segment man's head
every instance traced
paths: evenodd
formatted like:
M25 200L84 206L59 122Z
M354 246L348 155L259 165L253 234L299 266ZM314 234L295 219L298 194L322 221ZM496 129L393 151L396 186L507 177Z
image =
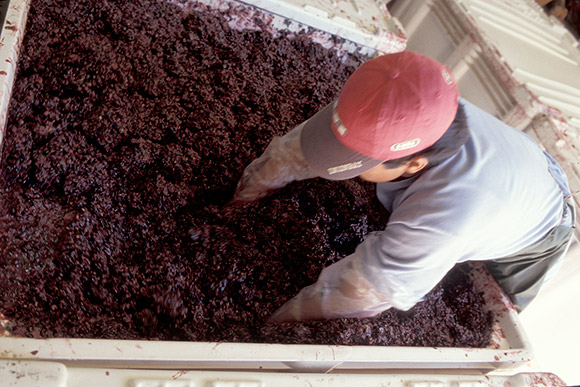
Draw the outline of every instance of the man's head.
M433 145L414 154L394 160L388 160L365 172L359 175L360 178L372 182L383 182L392 181L402 177L404 178L413 176L441 163L459 151L460 148L466 143L470 136L467 126L467 120L463 106L459 103L455 118L450 126L440 139L436 141Z
M328 179L341 180L358 176L365 177L365 173L386 161L404 158L428 148L440 139L454 120L457 110L459 93L450 71L442 64L428 57L408 51L400 53L385 55L366 62L354 72L346 83L338 99L313 116L304 126L301 137L301 146L305 157L312 169L320 176Z

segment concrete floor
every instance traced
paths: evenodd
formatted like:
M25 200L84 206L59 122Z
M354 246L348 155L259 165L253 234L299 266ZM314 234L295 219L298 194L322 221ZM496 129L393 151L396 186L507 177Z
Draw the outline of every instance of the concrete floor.
M551 372L557 375L569 385L580 385L580 251L580 245L577 241L573 243L562 267L554 279L541 290L537 297L520 315L522 325L529 338L536 358L529 364L526 364L521 371L536 371Z

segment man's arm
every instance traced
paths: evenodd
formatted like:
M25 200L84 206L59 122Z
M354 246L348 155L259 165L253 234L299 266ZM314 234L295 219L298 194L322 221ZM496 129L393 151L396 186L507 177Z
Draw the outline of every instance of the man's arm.
M304 321L328 319L346 317L372 317L391 307L388 293L380 291L363 273L359 266L361 262L361 257L355 253L324 269L320 275L316 283L302 289L299 294L286 303L274 313L268 322L275 323L294 321Z
M350 317L373 317L392 307L402 310L408 310L423 298L445 275L455 264L459 258L457 251L462 249L463 241L449 234L445 235L429 227L412 227L408 224L399 224L388 225L386 230L372 233L359 245L354 253L338 262L323 269L316 283L301 290L299 294L285 304L271 316L270 322L303 321Z

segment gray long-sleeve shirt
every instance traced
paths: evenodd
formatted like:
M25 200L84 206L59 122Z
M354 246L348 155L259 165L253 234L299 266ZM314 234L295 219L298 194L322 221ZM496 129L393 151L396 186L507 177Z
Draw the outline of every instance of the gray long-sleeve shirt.
M554 227L561 224L565 205L565 196L569 194L567 179L560 166L527 135L508 126L482 110L462 99L471 137L459 152L444 162L415 177L402 181L377 184L377 196L391 214L386 230L369 234L351 255L323 270L314 288L323 295L322 311L326 317L371 316L393 306L403 310L411 308L438 283L456 263L471 260L489 260L509 256L538 241ZM314 177L300 151L300 132L303 125L299 125L280 139L273 140L262 156L248 167L247 187L251 197L257 191L280 187L291 181Z
M369 281L388 297L392 305L400 309L409 309L435 286L456 263L471 260L489 260L508 256L539 240L551 229L561 223L564 207L564 198L569 192L566 176L553 158L546 153L527 135L508 126L465 100L460 101L464 105L471 137L456 155L418 176L407 180L377 184L377 196L391 214L385 231L371 233L350 258Z

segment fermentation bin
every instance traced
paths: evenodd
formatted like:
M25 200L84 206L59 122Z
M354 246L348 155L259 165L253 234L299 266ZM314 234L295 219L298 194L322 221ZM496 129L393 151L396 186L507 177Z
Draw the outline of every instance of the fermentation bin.
M412 385L425 385L429 383L453 383L463 385L519 383L533 377L552 379L545 375L523 375L495 378L481 374L488 371L516 367L530 360L532 355L528 341L520 326L517 313L497 284L480 265L474 265L473 275L477 289L485 294L488 306L494 312L495 324L491 346L486 348L385 347L221 343L217 342L175 342L75 339L32 339L6 336L0 338L0 374L20 380L41 380L43 385L63 385L67 379L72 382L87 378L95 385L114 381L119 383L131 381L134 386L164 385L169 386L193 385L194 380L206 381L206 386L260 386L278 381L283 376L265 371L286 371L286 386L298 381L324 385L344 385L362 381L368 386L389 382ZM307 29L306 24L318 28L310 36L324 45L336 44L331 37L336 34L351 40L338 47L345 50L379 54L404 50L406 37L397 20L391 17L384 4L368 1L295 2L251 0L252 6L271 9L267 11L251 8L256 12L266 12L271 16L269 29ZM30 0L13 0L9 3L0 41L0 124L2 129L0 141L4 138L6 115ZM231 21L240 28L260 28L251 24L252 18ZM227 7L228 1L205 1L212 7ZM386 374L386 370L424 370L418 378L413 371ZM435 370L445 370L448 375L469 374L465 376L437 376ZM189 1L168 0L184 7L193 6ZM135 368L160 370L132 372ZM0 326L7 323L0 313ZM344 372L338 375L319 373Z

